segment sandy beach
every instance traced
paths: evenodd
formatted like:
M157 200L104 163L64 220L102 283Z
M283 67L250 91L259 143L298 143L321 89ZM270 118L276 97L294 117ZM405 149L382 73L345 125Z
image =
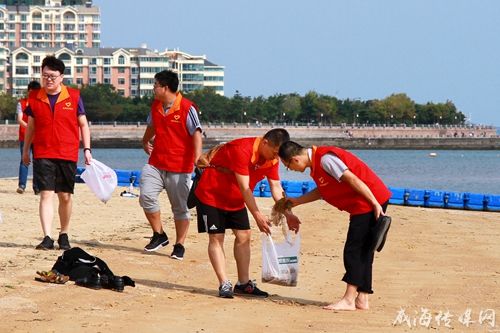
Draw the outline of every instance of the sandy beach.
M298 284L295 288L261 283L261 248L260 235L252 220L253 234L251 272L259 287L272 295L267 299L221 299L217 297L217 281L207 256L207 235L196 233L196 224L192 223L186 245L186 256L184 262L170 259L171 245L153 254L144 253L143 248L152 232L136 199L119 197L122 188L117 188L112 199L106 204L101 203L84 184L76 184L70 236L71 243L106 261L115 274L131 276L136 282L136 288L126 287L123 293L106 290L93 290L77 286L71 281L63 285L42 283L34 280L36 270L49 270L62 251L38 251L33 248L41 241L42 233L38 217L38 197L28 192L22 195L15 193L17 179L0 179L0 211L3 217L0 229L0 332L283 332L399 332L422 331L459 332L500 332L500 235L500 213L390 206L388 213L394 219L384 251L376 254L374 269L374 294L370 299L371 309L366 311L338 312L323 310L322 306L338 300L344 292L342 253L349 217L322 201L296 208L294 212L302 219L302 243ZM172 218L166 194L161 198L164 227L171 239L175 238ZM232 250L233 236L226 233L226 246L229 274L234 282L236 274ZM272 199L258 198L258 204L268 213L272 205ZM54 220L53 235L57 235L59 222Z

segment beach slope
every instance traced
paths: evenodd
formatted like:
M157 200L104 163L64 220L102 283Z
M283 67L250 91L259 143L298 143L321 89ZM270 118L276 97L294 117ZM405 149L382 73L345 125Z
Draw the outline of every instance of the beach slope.
M344 293L342 253L349 217L321 201L297 208L295 212L302 220L302 245L297 288L260 283L261 263L260 236L253 221L251 274L261 288L273 295L267 299L221 299L217 297L217 282L207 256L207 235L197 233L193 222L186 244L185 261L170 260L171 245L153 254L145 254L142 249L152 234L136 199L121 198L117 189L112 199L106 204L101 203L84 184L76 184L70 239L73 246L78 246L106 261L115 274L131 276L136 282L136 288L126 287L123 293L106 290L93 290L77 286L71 281L64 285L46 284L34 280L36 270L49 270L61 252L33 250L42 238L38 217L38 197L30 193L20 195L15 192L17 181L12 179L0 179L0 208L3 218L0 228L0 332L308 332L401 332L434 330L448 332L447 325L459 332L478 332L499 331L499 323L492 327L487 314L500 315L500 214L496 213L389 206L389 212L393 220L386 245L381 253L376 253L374 269L374 293L370 300L371 310L339 313L323 310L322 306L337 300ZM166 195L162 195L163 221L170 239L174 238L173 222ZM225 235L229 276L235 281L236 275L232 249L233 237L229 232ZM272 204L271 199L261 198L257 202L268 213ZM55 221L52 235L57 235L58 220ZM470 316L468 326L463 322L468 312Z

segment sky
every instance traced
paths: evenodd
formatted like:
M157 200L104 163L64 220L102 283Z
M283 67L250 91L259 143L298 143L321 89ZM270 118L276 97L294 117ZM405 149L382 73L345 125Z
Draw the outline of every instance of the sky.
M101 8L101 45L105 47L138 47L144 43L151 49L163 50L176 48L194 55L206 55L209 61L225 67L225 95L231 97L237 90L244 96L252 97L291 93L305 94L310 91L345 99L382 99L395 93L404 93L417 103L452 101L472 123L500 126L500 1L496 0L286 0L200 0L181 1L161 0L94 0L93 4Z

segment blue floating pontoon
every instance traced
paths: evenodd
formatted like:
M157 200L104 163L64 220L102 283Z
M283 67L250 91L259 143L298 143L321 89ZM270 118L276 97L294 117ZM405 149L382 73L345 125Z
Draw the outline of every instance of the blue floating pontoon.
M463 192L458 192L434 190L389 187L392 194L388 204L437 208L462 209L484 211L500 212L500 195ZM287 196L292 197L298 197L315 189L317 185L312 181L294 181L282 180L281 184ZM114 170L117 174L119 186L128 186L132 185L138 188L140 181L141 171L119 170ZM253 193L255 197L272 197L268 179L264 179L256 184ZM77 167L76 183L84 183L80 176L85 169L82 167Z
M427 207L439 208L443 208L444 206L444 197L445 193L444 191L430 190L426 190L427 202Z
M426 206L427 204L426 199L425 190L415 189L411 189L408 191L408 195L407 204L411 206Z
M392 192L392 196L389 201L390 204L412 206L455 209L462 209L484 211L500 211L500 195L484 194L464 192L459 192L432 190L395 188L389 187L390 191Z

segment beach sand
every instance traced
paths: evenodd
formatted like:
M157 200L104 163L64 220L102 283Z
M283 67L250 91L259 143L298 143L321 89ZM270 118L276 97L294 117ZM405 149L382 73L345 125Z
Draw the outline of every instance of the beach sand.
M34 250L42 237L38 216L38 197L28 192L22 195L15 193L17 181L12 179L0 179L0 208L3 218L0 229L0 332L392 332L429 331L426 324L434 331L450 332L450 325L454 332L500 332L500 323L492 326L491 316L500 317L500 213L390 206L388 212L393 220L386 245L381 253L376 253L374 268L374 293L370 299L371 309L366 311L338 312L323 310L322 306L338 300L344 293L342 252L348 224L348 215L321 201L293 209L302 221L302 242L298 283L295 288L261 283L261 252L260 235L253 222L251 274L260 288L272 294L268 299L221 299L217 297L217 281L207 256L207 234L197 234L196 225L192 223L186 245L185 261L169 259L172 245L152 254L145 254L143 249L152 233L137 200L119 197L120 187L107 204L101 203L83 183L76 185L70 235L71 243L106 261L116 275L128 275L136 281L136 288L126 287L123 293L106 290L93 290L77 286L71 281L64 285L48 284L34 281L36 270L49 270L62 252ZM166 195L162 195L163 222L171 241L175 238L171 213ZM226 239L227 270L234 283L236 273L232 252L233 236L228 231ZM258 198L258 204L268 213L272 205L272 199ZM53 225L53 235L57 235L58 219ZM467 326L463 323L469 312L471 323ZM441 314L449 313L448 323Z

